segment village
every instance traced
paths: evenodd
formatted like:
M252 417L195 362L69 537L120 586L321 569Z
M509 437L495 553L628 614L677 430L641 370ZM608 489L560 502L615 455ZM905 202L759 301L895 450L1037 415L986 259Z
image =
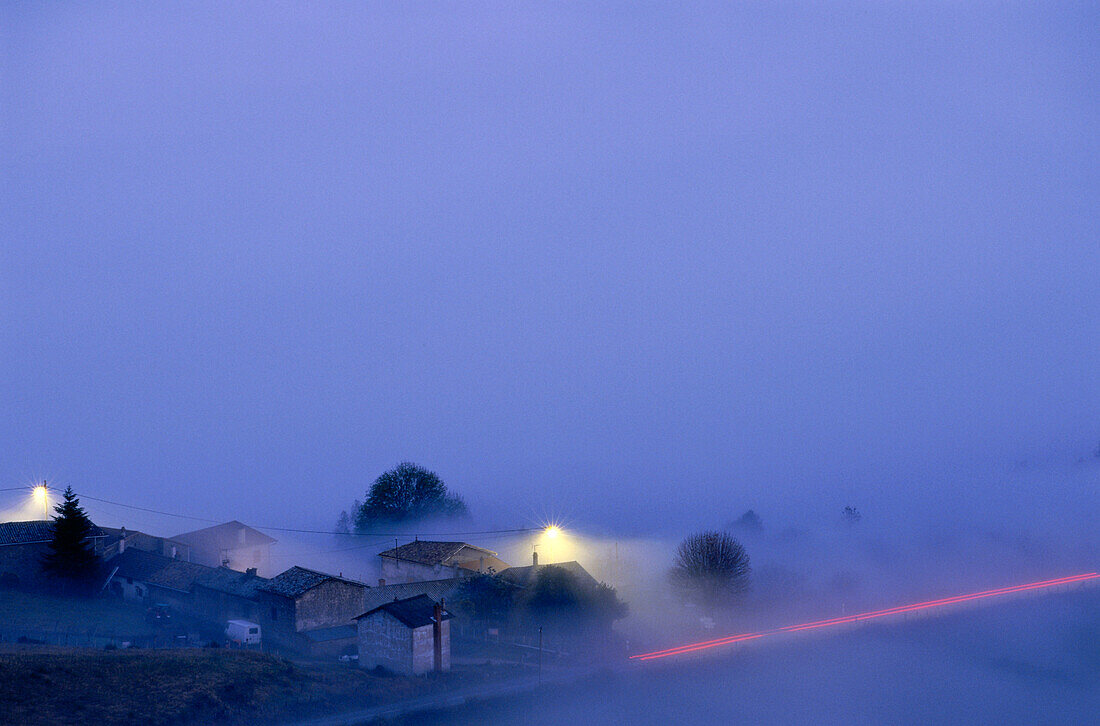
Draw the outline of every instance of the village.
M58 611L58 600L71 602L75 616L48 624L20 616L31 608L11 607L0 624L0 642L114 649L225 648L255 650L303 662L331 662L375 672L413 676L450 671L454 663L540 665L545 661L578 662L621 650L611 624L627 612L613 589L597 581L579 561L540 563L535 548L528 563L511 564L494 551L466 541L413 540L378 552L374 565L381 576L370 583L309 567L310 561L273 572L276 538L236 520L172 535L96 525L89 519L85 544L96 558L98 578L80 596L58 592L58 578L45 567L58 526L55 519L0 522L0 597L14 605L22 598L51 597L51 610ZM553 526L540 535L554 538L560 532Z

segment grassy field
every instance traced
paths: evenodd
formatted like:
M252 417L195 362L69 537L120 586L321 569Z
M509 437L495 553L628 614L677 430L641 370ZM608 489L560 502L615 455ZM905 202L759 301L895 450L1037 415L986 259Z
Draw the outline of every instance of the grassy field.
M256 652L220 649L110 650L5 644L0 646L0 722L34 726L52 724L126 724L190 726L201 724L267 724L367 707L515 676L515 668L478 666L437 676L415 677L373 674L345 664L298 663Z
M254 652L213 649L143 650L110 651L39 646L0 645L0 721L31 726L39 724L148 724L270 723L275 720L421 695L438 686L434 678L380 677L348 666L314 667Z

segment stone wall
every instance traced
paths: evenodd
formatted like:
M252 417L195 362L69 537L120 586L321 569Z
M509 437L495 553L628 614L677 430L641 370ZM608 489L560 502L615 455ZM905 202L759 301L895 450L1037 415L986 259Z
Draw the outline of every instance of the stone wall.
M408 675L413 673L412 631L402 623L384 611L378 611L358 620L358 641L359 667L366 669L372 669L379 666L393 672Z
M36 587L42 585L47 578L41 569L41 559L49 549L47 543L29 544L0 546L0 585L5 583L21 587Z
M448 579L454 578L464 574L462 568L457 566L431 565L425 565L405 560L398 560L384 556L381 560L381 569L382 577L390 584L398 584Z
M344 625L355 625L354 618L364 611L364 586L336 580L329 580L308 590L296 599L296 629L300 631Z
M412 668L413 674L418 674L430 672L434 669L433 626L427 625L412 630Z
M192 590L192 615L214 621L224 627L226 621L233 619L241 619L259 623L262 612L262 605L255 600L233 595L197 585Z
M299 648L302 644L297 635L295 619L295 604L292 599L276 595L272 593L261 592L259 599L258 621L263 628L263 636L265 644L271 644L286 649L292 649Z

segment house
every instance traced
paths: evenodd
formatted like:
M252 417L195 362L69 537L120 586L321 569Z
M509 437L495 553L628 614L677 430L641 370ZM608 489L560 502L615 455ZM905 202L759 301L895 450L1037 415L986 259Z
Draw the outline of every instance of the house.
M127 547L107 564L111 569L109 590L126 599L148 603L164 603L183 614L219 628L232 618L262 623L265 644L286 650L317 655L337 655L354 651L356 637L354 616L363 611L363 593L367 588L365 584L295 566L271 579L260 577L251 569L243 573L224 567L209 567Z
M424 594L392 601L374 608L357 616L359 667L369 669L380 667L401 674L416 675L434 671L446 671L450 669L450 620L453 616L443 608L442 604Z
M49 550L49 545L53 537L53 520L32 520L30 521L4 522L0 523L0 586L11 587L33 587L45 584L46 576L41 567L42 559ZM102 556L105 533L93 524L90 537L91 542L97 554Z
M597 587L601 584L576 561L572 561L539 565L536 553L533 557L533 564L529 566L517 567L510 567L499 573L500 578L512 584L526 588L533 584L537 579L538 573L547 567L556 567L565 570L574 576L583 586Z
M462 542L449 542L417 540L379 553L382 576L388 581L396 583L447 579L479 573L501 572L509 566L492 551Z
M364 593L368 591L368 586L360 582L333 575L295 566L274 577L262 587L261 601L264 607L259 617L270 627L294 636L298 648L317 654L340 654L344 651L354 650L355 636L355 617L363 611Z
M255 620L263 613L264 605L261 601L261 588L270 581L251 570L244 573L222 567L215 568L170 558L138 549L126 548L122 553L107 562L110 571L109 590L125 599L153 603L164 603L179 611L196 619L221 626L229 619Z
M215 567L223 566L243 572L254 568L258 574L268 575L271 571L270 547L278 541L236 520L229 522L181 534L169 539L191 548L190 560L195 563Z
M104 527L100 529L105 533L103 554L104 558L109 559L129 548L149 552L173 559L179 559L187 562L191 562L191 548L182 542L124 528L110 528Z
M152 597L157 575L169 565L168 558L141 550L131 549L123 555L116 555L108 564L110 575L108 590L128 601L143 602Z

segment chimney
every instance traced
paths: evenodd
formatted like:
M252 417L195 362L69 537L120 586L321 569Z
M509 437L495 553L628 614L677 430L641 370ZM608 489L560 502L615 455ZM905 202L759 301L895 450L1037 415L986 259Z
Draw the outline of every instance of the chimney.
M443 600L434 605L433 630L433 663L435 672L442 672L443 668L442 657L442 631L443 609Z
M384 587L386 583L385 579L381 578L379 578L378 583L378 587Z
M256 576L257 574L257 570L256 566L251 568L247 568L245 572L246 576Z
M119 555L125 551L127 533L125 527L121 527L120 532L120 538L118 548Z
M538 566L538 556L537 551L533 551L532 558L532 562L533 566Z

